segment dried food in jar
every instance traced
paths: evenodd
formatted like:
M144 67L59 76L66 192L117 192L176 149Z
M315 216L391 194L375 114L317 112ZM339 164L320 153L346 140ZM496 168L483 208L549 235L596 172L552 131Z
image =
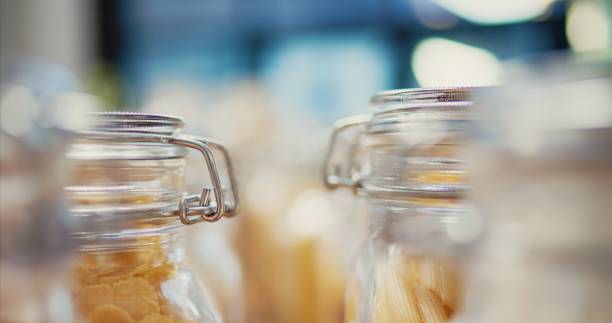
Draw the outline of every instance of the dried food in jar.
M73 291L76 304L81 315L91 323L106 322L189 322L163 292L164 283L172 279L177 273L175 265L167 258L159 244L153 241L153 245L132 250L83 252L73 268Z
M448 322L460 307L462 291L462 279L461 274L451 262L444 259L419 256L408 256L395 254L375 264L374 289L372 306L371 323L403 323L407 322L426 323ZM347 313L347 317L351 317L351 313ZM349 300L353 296L348 294Z

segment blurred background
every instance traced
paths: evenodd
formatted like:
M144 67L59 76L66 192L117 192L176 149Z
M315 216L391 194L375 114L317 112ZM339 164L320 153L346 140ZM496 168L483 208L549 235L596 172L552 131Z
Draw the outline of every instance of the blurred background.
M18 72L20 81L44 90L63 89L94 95L64 101L76 105L95 105L97 109L137 111L178 115L186 120L186 133L209 136L227 144L236 164L244 207L240 216L219 226L190 228L191 259L228 322L342 322L344 279L364 221L362 207L346 192L325 193L321 179L321 163L332 125L338 118L368 111L369 97L380 90L406 87L456 85L495 85L503 79L501 61L566 49L580 54L610 48L612 29L610 0L337 0L210 0L150 1L84 0L1 0L1 40L0 67L3 79ZM202 179L190 175L192 188L197 191Z
M236 97L248 87L265 96L271 109L280 114L306 114L327 123L351 112L360 111L371 94L382 89L451 83L468 72L472 72L471 82L492 82L496 77L498 61L548 51L570 48L579 51L605 46L610 36L604 9L608 2L596 0L566 1L542 0L529 1L427 0L277 1L210 0L206 1L183 0L178 3L163 1L2 1L2 35L5 60L13 54L26 54L66 66L81 77L87 88L104 99L108 106L134 110L144 108L179 84L178 88L196 87L209 105L219 100L211 95L227 89ZM482 63L476 70L472 66L475 61Z

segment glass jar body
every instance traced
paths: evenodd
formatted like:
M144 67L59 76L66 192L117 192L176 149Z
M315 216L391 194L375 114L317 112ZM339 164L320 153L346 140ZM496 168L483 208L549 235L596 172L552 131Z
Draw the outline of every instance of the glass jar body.
M381 109L372 119L362 140L365 150L365 163L361 170L360 179L361 190L368 200L370 215L368 234L357 264L356 274L360 273L361 278L352 280L359 283L347 296L347 321L351 322L350 308L356 308L356 322L444 322L452 319L461 308L464 297L464 276L461 259L462 246L477 234L478 226L473 227L473 215L464 199L465 185L465 164L461 157L461 151L465 142L465 134L470 116L467 102L450 103L442 102L425 105L407 102L409 109L397 111ZM351 295L364 293L356 299Z
M231 239L233 232L226 230L234 228L220 227L192 226L186 229L186 249L190 264L199 281L206 285L225 323L242 323L246 322L244 311L244 287L243 268L239 256L235 250Z
M449 320L460 310L463 299L463 274L460 264L460 250L454 236L458 228L458 220L463 209L451 200L440 200L436 207L431 207L433 202L429 199L419 206L418 201L405 205L370 204L370 220L368 235L361 248L347 293L346 322L372 323L387 322L443 322Z
M186 261L182 243L183 225L176 214L180 199L186 195L184 184L184 152L170 145L158 144L83 141L74 145L69 153L74 171L68 190L72 204L71 212L80 222L80 231L74 233L81 246L72 268L72 292L77 309L82 319L87 322L166 322L221 322L220 317L203 285L196 279Z
M90 248L80 250L72 269L73 277L73 293L79 313L89 322L220 322L218 315L206 293L185 262L185 252L180 245L182 232L175 232L160 235L132 238L118 239L113 247L106 243L104 248Z

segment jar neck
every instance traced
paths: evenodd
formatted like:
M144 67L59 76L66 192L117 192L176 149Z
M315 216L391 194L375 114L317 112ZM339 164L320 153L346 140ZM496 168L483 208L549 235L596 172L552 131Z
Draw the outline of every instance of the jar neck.
M116 211L124 211L155 208L171 203L178 202L178 198L184 194L184 176L185 160L181 158L150 160L72 160L74 171L67 189L70 198L75 209L81 211L89 211L101 213L110 209Z
M399 140L398 136L379 138L380 142L366 146L367 154L367 162L361 173L363 187L370 195L374 194L395 195L397 199L412 195L434 197L460 197L466 191L465 178L465 162L462 158L461 152L465 141L463 136L447 134L420 142L393 142Z
M66 189L72 206L71 213L78 223L75 236L84 241L111 241L120 240L124 237L136 239L158 235L163 235L181 226L179 219L174 215L185 192L184 178L185 160L181 157L166 158L154 155L160 150L171 149L162 145L108 144L96 143L73 147L73 151L70 155L74 171ZM135 159L126 154L130 147L139 151L143 158Z
M466 141L466 136L472 128L472 110L469 95L473 89L469 88L423 88L396 90L379 93L372 100L375 111L371 119L366 125L365 133L360 137L360 144L363 149L364 164L360 176L361 182L366 190L378 194L402 193L437 196L456 196L465 191L464 178L464 161L461 153Z

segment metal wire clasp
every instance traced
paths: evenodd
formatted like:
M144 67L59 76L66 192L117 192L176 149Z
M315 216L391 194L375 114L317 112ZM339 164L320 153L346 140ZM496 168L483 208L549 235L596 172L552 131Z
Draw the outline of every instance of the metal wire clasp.
M330 144L324 160L324 183L328 189L335 189L342 186L349 187L355 191L361 186L360 175L355 164L359 145L359 139L365 130L365 126L371 119L371 114L365 115L356 115L339 120L335 125L330 140ZM333 162L333 156L337 149L340 136L349 130L357 128L357 132L350 138L349 149L349 153L347 157L343 158L343 163Z
M178 216L181 222L186 225L193 224L203 221L212 222L217 221L223 217L230 217L236 214L238 210L239 201L236 181L232 164L227 150L224 146L209 139L199 137L184 135L168 137L168 143L174 144L198 150L202 155L206 164L212 184L212 189L204 187L201 194L189 195L181 199L179 203ZM222 153L229 179L230 184L229 188L231 199L226 198L226 192L224 192L212 148ZM214 201L211 201L211 191L214 196ZM193 216L198 216L192 220Z

